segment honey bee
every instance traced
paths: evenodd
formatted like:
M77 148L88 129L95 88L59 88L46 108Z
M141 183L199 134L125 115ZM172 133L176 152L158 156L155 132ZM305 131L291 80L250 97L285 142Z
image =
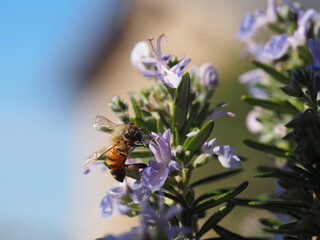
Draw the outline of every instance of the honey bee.
M110 137L111 144L110 146L102 148L88 156L83 164L82 168L85 169L89 167L105 154L107 158L106 160L106 164L109 169L111 174L117 181L122 182L126 175L126 167L133 166L132 170L133 169L142 168L147 165L140 163L126 165L125 163L131 152L138 146L143 146L142 139L142 134L143 128L139 128L135 123L130 123L122 125L117 125L108 119L99 115L95 117L93 125L95 129L104 131L108 132L112 132L111 139Z

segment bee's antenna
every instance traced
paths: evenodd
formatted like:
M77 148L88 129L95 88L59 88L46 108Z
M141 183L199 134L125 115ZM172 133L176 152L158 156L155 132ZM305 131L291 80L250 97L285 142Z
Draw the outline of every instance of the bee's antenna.
M153 138L145 128L141 127L138 129L141 131L147 135L148 135L149 138Z

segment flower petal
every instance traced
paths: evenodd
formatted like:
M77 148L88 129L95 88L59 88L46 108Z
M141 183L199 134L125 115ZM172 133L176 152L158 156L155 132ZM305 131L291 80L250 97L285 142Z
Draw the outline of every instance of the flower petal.
M174 204L176 205L173 205L170 207L169 208L165 213L165 220L169 221L170 220L175 216L176 216L182 212L182 207L178 204Z
M112 199L107 195L103 197L100 203L100 212L102 217L107 218L112 217L114 214L114 204Z
M173 160L171 160L168 165L168 167L170 171L175 170L179 170L180 168L177 162Z
M241 75L240 74L239 80L241 83L246 84L249 92L250 96L263 99L267 98L268 94L268 93L260 88L256 87L255 84L260 83L267 83L267 76L265 72L261 69L255 69L250 71L249 71Z
M192 137L196 135L200 130L201 129L197 129L197 130L190 132L187 134L185 135L188 137Z
M236 36L237 39L243 41L247 40L253 37L256 32L258 29L257 22L255 16L251 14L246 14L241 20L237 35Z
M263 124L259 121L257 119L259 112L255 109L254 109L248 113L246 120L246 124L250 132L254 133L258 133L262 131L263 129Z
M130 55L131 61L131 63L133 67L138 69L140 70L144 70L145 68L143 65L142 60L147 57L149 56L150 52L149 46L148 46L147 42L143 41L139 41L141 42L136 43L131 52L131 57Z
M119 198L125 194L125 190L126 191L124 186L122 185L112 185L114 186L110 186L107 192L107 195L111 198Z
M216 142L216 138L213 139L208 142L205 142L202 147L202 151L205 153L209 154L213 154L213 150L215 146Z
M271 60L275 60L280 58L284 56L289 46L288 36L287 34L283 34L281 35L273 35L269 41L265 46L262 55L266 58Z
M226 145L222 145L224 146L218 146L214 148L214 153L217 155L220 162L223 167L230 169L236 168L236 167L240 166L240 160L238 156L234 155L233 151L233 147Z

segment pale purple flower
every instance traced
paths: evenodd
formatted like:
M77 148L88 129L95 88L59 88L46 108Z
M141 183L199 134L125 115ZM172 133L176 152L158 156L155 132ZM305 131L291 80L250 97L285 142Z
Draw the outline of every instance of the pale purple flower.
M223 145L222 146L218 146L213 149L213 152L217 155L220 162L222 166L228 169L232 169L240 166L240 161L241 161L239 157L233 153L233 146Z
M209 63L206 63L202 65L201 66L199 69L199 73L200 81L203 85L212 89L217 87L218 85L218 74L216 69L213 65Z
M257 118L260 114L259 110L258 110L255 108L249 112L246 119L246 124L250 132L255 133L260 133L263 129L263 125L259 120L258 122Z
M271 36L270 40L266 44L263 50L262 56L267 59L274 60L278 59L284 56L288 49L290 45L289 46L288 36L287 34L284 34L280 35L275 35Z
M151 195L151 190L145 186L139 181L137 181L133 184L132 188L133 194L133 198L132 198L135 203L139 203L143 201L146 201Z
M258 62L267 63L271 61L263 56L264 44L262 43L257 43L253 41L248 41L247 44L244 54L244 57L248 58L248 55L254 56L255 60L260 61Z
M149 162L149 166L144 169L141 173L142 177L141 178L141 183L152 191L158 190L162 187L166 180L170 171L176 169L180 169L176 161L171 160L172 158L170 143L170 129L168 129L162 134L151 133L155 140L150 143L149 147L156 159L156 162L151 160Z
M280 9L278 10L281 10L283 6L285 6L289 7L290 10L297 15L298 19L299 18L304 14L304 12L301 8L299 3L298 2L294 2L283 0L282 1L282 5Z
M267 11L266 17L266 21L268 24L273 23L275 22L277 17L276 4L276 0L268 0Z
M106 195L102 199L100 203L100 212L102 217L106 218L110 217L114 215L116 208L120 214L126 214L130 209L128 206L123 204L121 200L122 197L127 197L132 198L135 203L139 203L142 200L148 199L150 195L148 191L144 191L144 189L138 181L128 178L126 178L124 182L117 185L110 186L108 189Z
M248 14L244 16L241 20L240 25L236 38L241 41L250 41L256 33L258 30L260 28L276 21L276 17L277 13L276 11L275 0L268 0L268 2L267 11L259 10L255 10L255 15L251 14Z
M258 87L254 86L256 85L254 84L261 83L263 84L268 82L267 78L267 74L261 69L256 69L249 71L240 75L239 79L240 83L246 84L247 87L249 92L250 96L257 98L264 99L268 97L268 96L267 92Z
M197 129L193 131L188 133L188 134L185 135L188 137L192 137L196 135L196 134L201 130Z
M267 6L267 10L256 10L255 12L257 19L257 23L259 26L259 27L268 25L275 22L277 17L276 0L268 0Z
M212 155L214 153L213 150L215 146L216 142L216 138L213 139L208 142L205 142L202 146L202 152L207 154L211 154Z
M310 50L313 58L313 64L308 66L307 69L311 69L320 70L320 33L318 33L316 41L312 40L314 39L309 39L308 41Z
M143 75L147 77L158 77L163 83L172 88L176 88L178 87L181 80L181 77L183 73L182 69L192 60L189 58L185 58L179 61L177 64L170 68L169 67L166 62L170 57L171 56L162 56L161 49L161 39L166 36L163 34L158 37L157 43L157 47L156 49L152 42L154 38L150 38L149 41L153 52L155 56L155 58L149 57L151 58L145 58L143 61L144 63L154 65L156 69L154 70L145 70L143 71Z
M147 202L143 202L142 206L141 219L141 225L145 232L150 232L150 224L155 226L154 230L158 231L157 232L157 236L164 236L168 239L173 239L180 233L187 234L191 232L189 228L185 227L173 226L170 227L169 222L172 218L180 214L182 210L181 206L177 204L171 206L165 210L164 201L163 197L160 195L158 203L158 208L156 209L151 207Z
M225 107L229 105L229 103L225 103L227 104L224 104L218 107L209 115L208 120L214 120L222 116L226 115L230 117L236 117L236 115L234 113L230 112L222 111L218 112L219 109L220 111L220 109Z
M112 217L114 214L114 202L112 198L107 195L105 195L102 199L100 203L100 212L102 217L107 218Z
M241 41L245 41L252 38L255 34L259 28L256 17L252 14L247 14L241 19L240 24L238 31L237 35L236 33L236 38Z
M147 201L141 202L140 225L141 226L133 228L128 232L116 237L109 235L103 238L105 240L121 240L154 239L173 239L180 234L187 234L191 233L190 229L186 227L170 226L169 221L174 217L180 214L182 210L181 206L176 204L171 206L165 210L164 205L163 196L159 196L159 202L157 208L151 207Z
M143 41L139 41L141 42L136 43L131 52L131 56L130 57L132 66L142 72L142 71L146 70L143 60L149 57L150 57L150 50L147 42Z
M317 13L314 9L310 9L308 10L300 16L298 16L298 26L296 30L294 32L292 36L290 36L288 40L291 46L295 49L300 46L304 46L306 42L306 37L308 29L308 26L310 21Z
M202 147L202 152L206 154L209 154L217 156L222 166L228 169L232 169L237 167L240 166L240 161L241 161L239 157L233 153L233 147L228 145L215 146L216 142L216 137L208 142L205 142Z
M102 217L107 218L112 217L114 214L115 210L115 206L119 206L117 205L120 204L119 198L125 196L126 194L126 186L122 183L118 184L120 185L116 185L110 186L108 190L107 189L107 194L103 197L100 203L100 212ZM127 210L128 212L129 208L127 208ZM124 209L119 208L122 210ZM122 213L123 211L119 212Z
M132 228L129 232L122 234L116 237L112 235L108 235L101 239L106 240L130 240L145 239L145 237L144 232L143 232L141 227L135 227L137 228Z

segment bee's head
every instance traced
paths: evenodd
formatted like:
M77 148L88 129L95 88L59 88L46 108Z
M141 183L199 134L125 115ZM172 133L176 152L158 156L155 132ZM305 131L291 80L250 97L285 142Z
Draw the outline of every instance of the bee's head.
M131 123L129 127L126 130L124 134L124 137L128 139L129 141L140 142L142 138L142 136L138 127L133 123Z

